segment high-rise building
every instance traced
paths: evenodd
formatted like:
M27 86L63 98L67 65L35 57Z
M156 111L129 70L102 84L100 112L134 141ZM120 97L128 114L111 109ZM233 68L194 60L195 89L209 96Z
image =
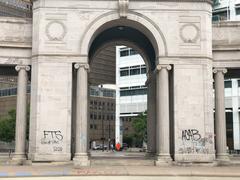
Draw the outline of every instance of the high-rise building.
M136 51L131 48L126 47L122 46L117 46L116 49L116 142L122 144L123 140L123 134L126 135L132 133L131 119L141 113L147 110L147 88L145 85L146 79L146 66L144 61L141 57Z
M213 17L213 21L218 21L225 20L236 21L240 20L240 0L214 0Z
M0 16L4 16L19 17L25 17L29 18L32 17L32 5L30 1L31 0L0 0Z

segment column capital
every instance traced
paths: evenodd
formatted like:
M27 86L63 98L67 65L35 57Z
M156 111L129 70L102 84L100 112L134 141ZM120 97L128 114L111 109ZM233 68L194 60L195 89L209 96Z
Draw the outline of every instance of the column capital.
M215 74L219 72L225 74L227 73L227 69L225 68L214 68L213 71L214 75Z
M167 64L158 64L156 67L156 71L161 71L159 70L164 69L171 70L172 69L171 65Z
M30 71L31 67L30 69L30 66L26 65L17 65L15 68L15 70L19 72L21 69L25 70L26 71Z
M90 67L89 64L85 63L78 63L74 64L74 66L75 69L83 68L89 72L90 71Z

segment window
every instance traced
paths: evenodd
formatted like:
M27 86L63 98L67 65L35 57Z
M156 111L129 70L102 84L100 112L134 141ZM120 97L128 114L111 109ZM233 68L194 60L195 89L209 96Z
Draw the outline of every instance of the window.
M240 80L238 80L238 87L240 87Z
M236 7L236 15L240 15L240 7Z
M141 74L146 74L147 72L147 68L146 67L142 67L141 70Z
M213 15L212 20L214 21L227 20L228 13L229 15L230 13L229 9L227 13L227 9L225 8L226 9L222 9L215 12L213 12Z
M135 49L130 49L130 55L134 55L138 54L137 51L133 50Z
M147 87L145 86L135 86L131 87L127 87L129 88L123 87L125 88L120 88L120 96L130 96L143 95L147 94Z
M140 73L140 68L136 68L138 69L131 69L130 71L130 75L139 75Z
M120 51L120 57L122 57L134 55L138 54L139 53L135 50L131 48L121 48Z
M146 65L141 65L136 66L126 67L120 68L120 77L125 76L133 75L146 74Z
M123 76L129 76L129 70L121 70L120 73L121 78Z
M229 81L224 81L224 84L225 88L232 88L232 84L231 80Z
M127 49L121 49L120 52L120 57L129 56L129 50Z

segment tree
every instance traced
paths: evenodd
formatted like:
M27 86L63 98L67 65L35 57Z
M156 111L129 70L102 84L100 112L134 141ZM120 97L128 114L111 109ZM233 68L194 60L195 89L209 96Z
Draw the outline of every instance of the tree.
M16 120L16 111L17 110L13 109L9 111L7 116L1 120L0 121L0 141L11 142L15 140L15 136ZM28 106L27 111L27 128L26 137L28 140L29 132L29 125L30 109Z
M143 142L147 142L147 113L145 112L138 115L138 116L133 118L133 122L132 124L134 131L135 142L136 144L141 146Z
M0 139L1 141L10 142L14 140L15 138L15 130L16 114L16 110L14 109L8 112L8 116L2 120L0 120Z

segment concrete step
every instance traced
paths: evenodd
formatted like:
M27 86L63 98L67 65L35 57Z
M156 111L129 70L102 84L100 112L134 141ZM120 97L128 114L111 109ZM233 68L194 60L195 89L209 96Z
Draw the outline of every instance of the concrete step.
M154 166L154 160L152 159L146 159L128 158L92 158L91 161L91 166Z

